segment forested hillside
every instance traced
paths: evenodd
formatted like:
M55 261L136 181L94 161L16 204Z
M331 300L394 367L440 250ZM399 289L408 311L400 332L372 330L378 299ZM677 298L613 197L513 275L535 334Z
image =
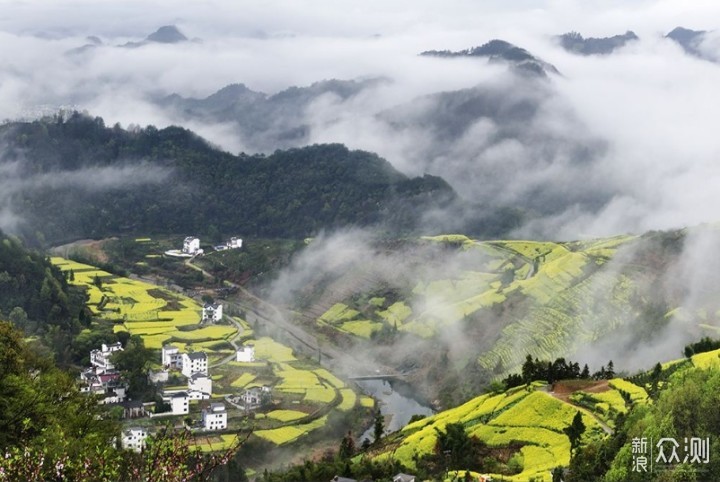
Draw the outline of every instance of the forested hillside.
M585 373L575 377L549 380L523 371L523 384L507 389L501 385L458 406L427 417L418 416L400 431L380 437L373 443L360 448L342 441L335 457L284 469L265 478L273 482L287 482L299 480L322 480L329 473L342 473L347 477L387 480L399 472L414 474L418 480L482 480L481 475L511 482L547 482L561 480L571 482L610 481L614 482L637 481L717 480L720 466L715 457L720 441L716 402L720 379L720 350L715 349L663 364L657 363L653 369L622 378L611 372L602 377ZM664 445L666 463L659 463L658 441ZM677 459L668 458L672 444L677 448ZM565 364L565 359L557 359L554 364L544 360L541 365ZM646 466L636 464L640 457L645 457Z
M59 361L69 361L67 350L73 339L90 321L84 310L85 296L83 292L69 286L64 275L41 254L26 249L17 239L6 236L0 231L0 319L10 320L18 330L22 330L29 335L35 335L43 339L47 346L53 349L59 357Z
M81 237L100 237L122 233L190 233L216 230L228 234L298 237L313 235L322 229L340 226L382 224L397 232L412 229L425 210L444 206L455 198L453 190L440 178L431 176L409 179L376 155L360 151L350 151L342 145L319 145L262 155L233 155L219 150L185 129L172 127L159 130L151 126L143 129L124 130L118 126L107 128L101 119L75 113L66 118L61 116L29 123L9 123L0 127L0 166L7 175L2 201L6 223L27 237L52 242Z

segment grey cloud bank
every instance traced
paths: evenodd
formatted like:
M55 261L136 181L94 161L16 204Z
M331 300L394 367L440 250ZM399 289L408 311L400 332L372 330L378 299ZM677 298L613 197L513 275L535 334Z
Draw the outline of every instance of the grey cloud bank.
M197 4L170 2L39 2L6 3L0 21L0 108L5 119L36 113L39 106L74 106L104 117L107 123L168 125L180 123L231 152L251 150L232 122L214 123L184 118L158 106L155 100L175 92L187 97L205 97L227 84L241 82L255 90L271 94L295 85L305 86L322 79L386 78L391 80L345 100L323 95L301 112L309 133L306 142L338 142L379 153L407 174L429 173L444 176L464 198L483 205L496 204L528 210L528 220L514 235L565 239L691 225L716 219L719 142L713 128L720 101L715 88L720 80L720 66L687 55L663 35L678 25L713 31L720 6L711 1L688 3L676 0L588 3L565 1L478 2L460 1L441 5L435 2L228 2L210 1ZM544 85L514 80L504 67L476 59L429 59L416 56L425 49L457 50L481 44L493 38L506 39L557 66L561 72ZM505 120L483 115L467 119L456 136L448 136L429 120L449 100L425 95L474 88L480 99L501 98L509 105L519 98L538 106L532 115ZM554 43L553 35L576 29L586 36L611 35L633 29L642 39L604 58L586 58L567 53ZM176 24L186 36L200 41L169 45L154 44L132 49L115 47L142 39L161 25ZM100 36L104 45L75 54L68 52L87 43L87 35ZM710 34L702 47L712 54L718 38ZM388 113L399 115L403 127L388 126Z

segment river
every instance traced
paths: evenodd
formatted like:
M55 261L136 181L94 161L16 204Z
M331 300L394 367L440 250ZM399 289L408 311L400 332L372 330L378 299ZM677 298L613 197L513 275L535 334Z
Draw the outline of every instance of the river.
M373 396L378 401L380 410L385 417L385 423L386 433L399 430L406 425L413 415L421 415L428 416L434 413L430 407L423 404L411 396L412 388L403 382L379 380L364 380L356 382L366 394ZM372 426L359 437L359 443L366 438L372 442L374 438L374 429Z

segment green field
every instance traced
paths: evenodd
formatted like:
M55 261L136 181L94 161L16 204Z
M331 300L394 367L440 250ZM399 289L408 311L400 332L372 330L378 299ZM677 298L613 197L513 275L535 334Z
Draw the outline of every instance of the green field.
M165 343L172 343L182 351L201 350L207 352L212 363L235 352L228 340L236 337L238 330L234 325L200 325L201 306L192 299L148 283L116 276L91 266L59 258L52 258L52 262L63 271L73 270L73 283L86 289L90 298L90 306L100 323L111 324L115 333L122 331L141 336L148 348L159 350ZM327 370L297 358L292 349L268 337L253 338L253 331L243 319L235 317L235 321L241 326L243 343L254 346L256 361L251 363L229 362L212 370L214 398L221 399L228 394L237 394L248 388L268 385L272 387L272 402L290 408L295 403L303 403L303 410L331 412L335 410L345 412L356 407L357 394L340 379ZM325 425L327 415L304 424L294 424L309 416L305 411L277 408L273 405L267 413L259 413L257 419L263 421L262 429L256 431L254 435L279 445L290 443ZM198 438L197 443L204 451L225 449L232 443L234 436L223 435ZM338 306L335 311L340 318L354 316L351 311Z
M254 435L278 445L284 445L294 441L308 433L324 426L327 420L327 415L311 422L294 426L290 426L273 429L255 431Z
M501 367L501 373L506 374L516 369L528 353L542 359L551 359L571 353L584 343L592 342L626 322L629 304L633 294L633 279L623 273L604 270L603 266L623 247L639 239L632 236L621 236L596 240L563 243L526 241L478 241L459 234L419 238L424 243L444 245L461 252L470 262L451 277L435 277L435 271L429 270L420 277L412 280L412 286L399 287L398 298L386 295L386 290L378 289L355 293L335 301L316 320L318 324L361 339L372 339L375 334L388 327L423 338L433 338L454 325L493 318L505 306L522 306L522 311L515 317L511 311L502 319L500 333L492 347L474 355L482 367L495 372Z
M56 257L50 260L64 272L72 270L74 279L71 283L85 287L89 296L88 306L99 319L114 323L113 332L126 331L133 335L142 335L147 347L158 350L166 342L221 342L235 335L238 331L235 327L218 325L203 327L198 326L201 320L201 306L192 299L157 286L137 280L116 276L91 266Z
M549 481L549 471L558 466L567 466L570 459L570 443L563 431L572 421L579 409L542 391L544 384L534 384L532 388L519 387L497 395L488 394L477 397L464 404L405 426L400 433L400 442L393 445L392 451L381 454L379 458L393 458L412 470L416 458L434 452L437 439L437 431L443 431L447 423L463 423L469 435L477 437L491 447L506 447L519 443L523 464L522 472L513 476L503 476L502 480L525 481L534 476ZM605 434L599 422L586 412L580 411L586 429L583 435L583 441L602 438ZM643 390L626 381L636 389Z

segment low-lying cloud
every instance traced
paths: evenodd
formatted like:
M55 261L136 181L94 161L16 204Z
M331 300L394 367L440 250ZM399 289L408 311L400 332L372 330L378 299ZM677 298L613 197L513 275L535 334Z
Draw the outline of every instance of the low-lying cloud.
M347 99L323 95L300 112L307 135L300 142L344 142L350 147L376 151L408 175L436 174L445 177L465 199L478 205L516 208L526 212L526 222L512 235L564 239L685 226L716 219L717 157L720 152L713 126L720 104L715 88L720 80L720 65L690 56L663 35L678 25L709 31L700 47L709 56L716 55L719 6L712 2L686 3L674 0L582 4L567 1L477 2L461 1L450 8L429 1L406 3L367 2L351 8L347 2L274 2L271 6L246 2L175 5L166 1L140 2L135 0L111 4L92 2L28 2L4 6L0 29L0 109L4 118L33 117L61 106L83 109L105 118L107 124L183 124L229 152L253 151L257 143L249 143L232 123L186 118L159 106L156 100L173 93L200 99L231 83L244 83L250 88L270 95L292 86L306 86L323 79L384 78L388 80ZM493 38L509 40L558 67L561 74L542 82L515 79L505 67L477 59L443 59L416 56L428 48L456 50L481 44ZM432 119L447 105L447 98L432 97L439 92L473 92L482 104L496 96L509 107L521 101L533 104L536 110L511 121L482 113L465 119L455 136ZM607 56L577 56L560 49L552 36L575 29L586 36L611 36L632 29L642 38ZM168 24L176 24L191 41L178 44L150 44L134 49L118 47ZM103 45L77 52L90 34L99 37ZM270 142L260 150L273 151ZM448 114L463 114L462 107Z

